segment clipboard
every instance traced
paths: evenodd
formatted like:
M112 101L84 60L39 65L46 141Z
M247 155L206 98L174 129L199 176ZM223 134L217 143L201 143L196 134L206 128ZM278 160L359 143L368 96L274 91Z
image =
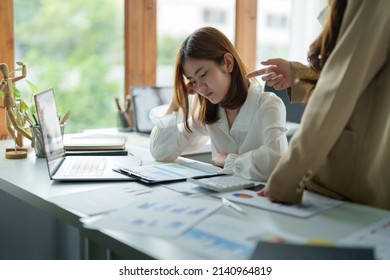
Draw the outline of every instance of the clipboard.
M181 163L171 163L163 164L147 165L127 168L127 167L116 168L112 169L117 172L137 179L142 182L150 184L155 183L178 181L185 180L189 178L200 178L221 175L222 168L207 163L195 162L183 162Z

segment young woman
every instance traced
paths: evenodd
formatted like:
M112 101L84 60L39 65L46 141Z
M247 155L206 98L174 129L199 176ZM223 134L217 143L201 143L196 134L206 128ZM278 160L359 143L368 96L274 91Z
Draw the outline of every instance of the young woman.
M328 21L319 37L311 45L308 56L310 68L296 62L290 62L280 59L274 59L266 61L267 68L252 72L249 76L267 74L262 78L270 85L279 89L289 88L291 100L309 99L299 129L292 139L287 153L278 164L264 189L259 194L267 197L271 200L290 203L300 203L305 188L330 197L361 203L390 210L390 143L390 66L389 62L390 52L390 0L379 0L374 2L359 0L331 0Z
M226 173L235 174L243 178L255 180L266 180L287 148L286 129L285 122L286 116L284 103L275 94L262 92L261 87L254 82L250 83L245 77L247 71L237 52L232 44L223 33L214 28L208 27L196 30L182 44L177 56L174 89L174 95L164 116L151 117L155 125L152 131L150 149L154 158L161 161L174 161L188 146L199 146L205 143L204 136L210 136L212 151L212 164L225 168ZM178 125L176 119L180 110L183 116L183 122ZM156 115L152 110L151 115Z

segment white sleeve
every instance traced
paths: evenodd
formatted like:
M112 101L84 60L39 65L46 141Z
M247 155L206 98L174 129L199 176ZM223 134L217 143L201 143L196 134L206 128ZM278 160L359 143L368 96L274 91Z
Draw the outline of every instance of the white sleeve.
M288 146L286 134L287 129L285 124L286 114L286 110L282 101L278 97L272 98L259 108L256 117L259 128L254 127L251 129L258 129L264 143L256 149L247 152L240 155L233 154L229 154L226 160L224 169L226 169L227 173L232 173L244 178L253 180L266 181L276 166L280 158L287 150ZM262 131L259 130L261 126Z
M173 161L182 154L184 150L190 147L198 147L206 142L208 139L202 136L207 136L207 130L204 125L194 124L191 119L188 124L193 132L188 132L185 128L183 123L176 124L182 118L175 114L171 114L160 116L151 112L151 119L155 125L150 136L150 151L152 155L156 160L169 162Z
M168 114L164 115L168 108L168 105L163 105L152 109L149 114L149 118L150 118L153 124L159 128L165 128L173 126L176 126L178 118L176 111L170 114Z

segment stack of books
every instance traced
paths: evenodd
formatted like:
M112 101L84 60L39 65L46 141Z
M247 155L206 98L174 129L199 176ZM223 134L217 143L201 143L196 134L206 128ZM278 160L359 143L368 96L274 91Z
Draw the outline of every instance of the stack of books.
M126 146L127 137L119 135L97 134L76 134L74 135L65 135L64 140L64 144L67 155L127 155L128 153Z

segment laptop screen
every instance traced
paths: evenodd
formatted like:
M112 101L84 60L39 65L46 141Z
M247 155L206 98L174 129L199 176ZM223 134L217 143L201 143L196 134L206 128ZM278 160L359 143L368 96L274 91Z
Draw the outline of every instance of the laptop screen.
M173 94L173 89L174 88L170 87L137 86L131 88L131 93L133 101L133 112L135 123L135 127L137 132L149 134L154 126L152 122L149 117L149 114L152 109L160 105L169 104Z
M49 89L42 92L35 94L34 97L37 112L41 130L43 141L50 177L55 173L58 168L65 157L65 152L57 110L53 89Z

